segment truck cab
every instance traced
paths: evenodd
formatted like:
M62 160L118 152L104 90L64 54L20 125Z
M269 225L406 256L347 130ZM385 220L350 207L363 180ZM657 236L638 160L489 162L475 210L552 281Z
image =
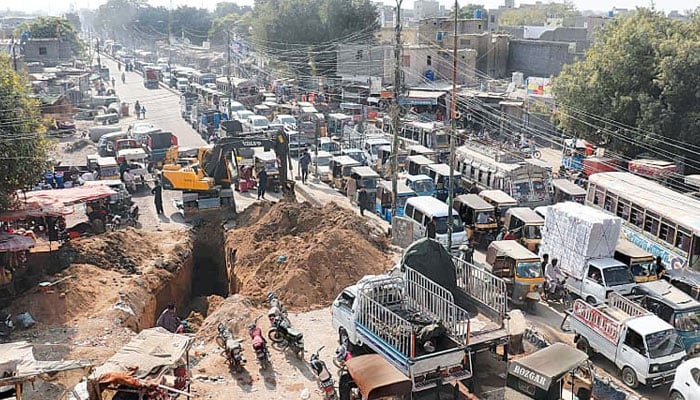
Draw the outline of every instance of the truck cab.
M589 260L582 278L578 279L572 276L568 276L565 283L566 288L571 292L591 304L595 304L605 302L611 292L616 292L624 295L628 295L636 285L633 276L627 267L617 260L610 258L603 258Z

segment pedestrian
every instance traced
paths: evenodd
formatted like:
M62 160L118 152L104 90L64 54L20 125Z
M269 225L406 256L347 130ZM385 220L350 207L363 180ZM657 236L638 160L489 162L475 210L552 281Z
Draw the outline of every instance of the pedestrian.
M113 77L112 76L111 81L112 87L113 87L117 86L115 84L115 78Z
M137 100L134 105L134 108L137 119L140 119L140 115L141 107L139 101Z
M427 238L434 239L436 238L436 221L433 219L431 219L428 224L426 231Z
M259 170L259 171L257 175L258 181L257 199L259 200L262 199L260 198L265 199L266 188L267 184L267 178L268 178L266 170L264 166Z
M507 231L508 230L504 227L502 227L502 228L497 235L495 240L498 241L505 240L504 237L506 235Z
M360 186L359 188L358 197L358 203L360 210L361 217L362 216L364 216L364 211L368 209L367 205L368 201L368 194L364 186Z
M121 72L121 63L119 62L117 62L119 72L120 70Z
M122 83L125 84L125 74L126 73L122 72L121 77Z
M161 327L172 333L176 333L177 330L180 324L180 320L176 314L175 304L169 303L166 308L160 315L156 322L156 326Z
M305 183L308 177L309 169L309 167L311 163L311 159L310 152L307 150L302 156L299 160L299 163L301 171L301 177L302 183Z
M146 108L145 106L141 106L141 113L142 119L145 119L146 113Z
M155 186L151 191L152 194L154 194L154 202L156 209L158 215L164 215L162 195L162 186L160 180L156 180L156 182Z
M549 262L549 255L545 253L544 255L543 253L541 264L540 264L542 275L544 275L545 274L546 268Z

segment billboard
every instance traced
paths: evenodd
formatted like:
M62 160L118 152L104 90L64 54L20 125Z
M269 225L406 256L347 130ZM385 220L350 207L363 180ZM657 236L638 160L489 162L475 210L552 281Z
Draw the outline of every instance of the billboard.
M551 82L550 78L532 77L528 77L526 82L527 92L528 95L539 96L545 96L552 97L551 88Z

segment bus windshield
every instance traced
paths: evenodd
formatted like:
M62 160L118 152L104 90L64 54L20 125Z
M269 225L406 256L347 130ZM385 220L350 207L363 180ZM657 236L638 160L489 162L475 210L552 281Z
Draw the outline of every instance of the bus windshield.
M447 234L447 217L439 217L435 218L436 224L436 234ZM453 233L464 232L464 227L460 217L455 212L452 216L453 222Z

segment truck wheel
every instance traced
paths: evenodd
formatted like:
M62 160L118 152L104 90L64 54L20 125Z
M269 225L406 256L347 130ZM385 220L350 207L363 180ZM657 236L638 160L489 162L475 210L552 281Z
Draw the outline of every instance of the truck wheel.
M339 337L338 336L338 341L339 345L349 345L349 338L346 330L342 327L340 327L338 331Z
M684 396L678 392L677 391L673 391L670 396L670 399L673 400L685 400Z
M589 343L586 338L580 337L575 341L576 347L577 349L584 352L585 353L590 357L592 355L592 351L590 347Z
M597 303L596 299L594 297L590 296L589 295L586 299L586 302L592 305L596 305Z
M629 387L633 389L637 388L639 386L639 382L636 374L634 370L630 367L627 366L622 369L622 379L625 384Z

